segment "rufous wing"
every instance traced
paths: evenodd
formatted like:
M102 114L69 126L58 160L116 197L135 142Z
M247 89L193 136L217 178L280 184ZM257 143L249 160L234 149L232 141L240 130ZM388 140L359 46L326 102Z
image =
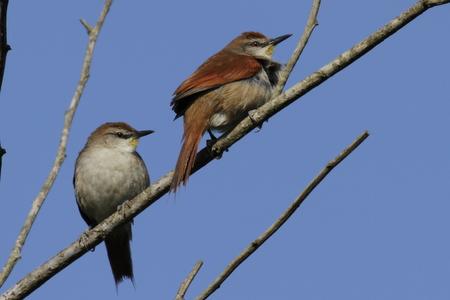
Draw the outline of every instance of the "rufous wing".
M206 61L187 79L175 90L171 105L173 110L177 113L177 117L183 115L185 110L190 102L194 99L190 96L213 89L228 83L249 78L257 74L262 68L261 63L253 57L244 55L240 55L226 50L222 50L211 57Z

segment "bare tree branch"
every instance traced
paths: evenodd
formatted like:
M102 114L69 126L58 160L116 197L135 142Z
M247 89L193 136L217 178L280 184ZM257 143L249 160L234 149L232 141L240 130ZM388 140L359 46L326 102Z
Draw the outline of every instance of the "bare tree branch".
M188 275L183 281L180 286L177 292L175 300L184 300L185 295L190 285L199 271L203 264L203 262L202 261L198 261L194 266L190 273Z
M380 29L317 71L253 112L256 123L248 117L238 124L232 131L218 139L213 146L213 152L205 148L198 153L193 171L194 172L200 169L247 134L261 123L337 73L365 54L407 24L433 6L449 3L450 0L421 0L399 16L395 18ZM152 204L168 192L173 174L172 170L133 199L127 202L116 212L92 229L82 234L80 238L46 262L28 274L2 295L0 296L0 300L9 299L21 299L32 292L61 270L98 244L116 227L128 221Z
M11 49L7 42L7 16L8 0L0 0L0 91L2 86L3 81L3 77L6 64L6 57L9 50ZM2 148L0 143L0 177L1 179L2 161L3 155L6 154L6 149Z
M66 149L69 133L76 110L90 75L90 68L94 50L96 43L99 34L112 3L112 0L106 0L102 11L96 25L89 34L89 39L84 59L79 81L71 101L68 109L65 114L64 124L55 160L52 168L39 193L32 203L32 207L19 234L12 251L0 275L0 287L3 285L17 262L21 256L21 250L23 246L42 205L51 189L63 162L66 156Z
M306 46L313 31L318 24L317 17L319 11L321 0L313 0L312 6L307 22L306 26L302 35L291 57L279 76L279 81L277 85L273 94L273 98L274 97L278 96L283 90L288 79L300 56Z
M206 299L218 289L221 285L232 273L242 263L251 255L279 229L293 214L299 207L306 198L337 165L341 162L361 144L369 135L369 134L366 130L334 159L330 161L308 185L300 195L295 200L287 210L264 232L255 240L246 247L224 270L195 300L202 300Z
M6 65L6 57L8 52L12 48L8 45L7 40L7 16L8 0L0 0L0 91L2 86L5 67Z
M93 29L91 25L85 20L84 19L80 19L80 23L83 25L86 30L87 34L90 35Z

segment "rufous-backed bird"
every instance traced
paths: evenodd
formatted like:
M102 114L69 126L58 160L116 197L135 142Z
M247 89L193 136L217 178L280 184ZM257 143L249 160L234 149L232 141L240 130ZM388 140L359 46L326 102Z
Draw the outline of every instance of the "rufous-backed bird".
M181 148L171 184L171 191L175 192L181 184L186 184L194 164L199 143L205 131L215 130L221 132L225 132L231 129L247 116L249 111L254 110L271 99L273 88L277 85L281 65L271 60L275 45L292 36L289 34L270 39L258 32L244 32L234 39L221 50L209 58L189 77L175 90L171 105L176 115L175 119L184 116L184 126L183 143Z

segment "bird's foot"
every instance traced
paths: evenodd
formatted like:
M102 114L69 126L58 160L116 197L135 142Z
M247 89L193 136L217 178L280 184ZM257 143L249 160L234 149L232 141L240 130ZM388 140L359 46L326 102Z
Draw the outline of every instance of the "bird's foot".
M216 157L214 158L219 159L222 157L223 153L224 152L228 152L228 149L222 150L220 150L214 147L215 144L218 139L219 138L215 137L211 130L208 130L208 134L210 135L210 139L207 140L206 143L207 148L211 156Z
M257 121L257 109L252 110L248 111L248 116L253 123L257 128L256 132L257 132L261 131L263 124L263 122L261 122Z
M223 152L218 150L214 145L216 141L217 140L215 140L210 139L206 141L206 143L207 149L211 156L215 157L215 159L220 159L222 156Z
M83 248L87 248L88 237L88 233L87 232L83 232L80 237L79 241L79 245ZM96 251L95 250L95 246L90 249L88 249L92 252ZM90 227L89 229L91 229Z
M211 139L207 141L209 141L212 140L210 141L215 142L217 139L217 138L213 133L211 130L212 129L208 129L207 131L210 137L210 138Z
M130 200L128 200L124 202L117 207L117 210L120 211L121 214L125 216L126 210L130 208L131 207L131 203Z

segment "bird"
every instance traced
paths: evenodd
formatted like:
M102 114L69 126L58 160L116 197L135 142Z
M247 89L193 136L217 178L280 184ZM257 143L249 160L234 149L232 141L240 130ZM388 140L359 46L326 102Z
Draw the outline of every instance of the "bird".
M132 199L150 185L149 173L143 160L136 150L140 138L154 132L150 130L138 131L126 123L122 122L109 122L100 126L91 133L84 147L80 152L76 160L73 181L77 206L84 221L92 228L114 213L123 202ZM134 285L134 279L130 245L132 237L132 220L119 226L106 236L105 245L116 287L124 279L130 279Z
M221 50L209 58L202 64L185 80L178 86L173 95L171 106L176 115L175 120L183 115L184 123L184 131L182 139L182 145L175 168L170 187L171 192L176 192L180 185L186 185L194 164L198 146L204 134L207 130L213 140L215 138L211 130L223 133L232 129L251 111L262 105L270 99L273 91L279 80L279 75L282 68L281 64L272 60L272 56L275 46L290 37L291 33L274 38L269 38L258 32L243 32L231 41Z

